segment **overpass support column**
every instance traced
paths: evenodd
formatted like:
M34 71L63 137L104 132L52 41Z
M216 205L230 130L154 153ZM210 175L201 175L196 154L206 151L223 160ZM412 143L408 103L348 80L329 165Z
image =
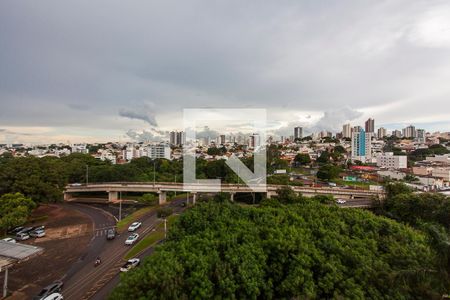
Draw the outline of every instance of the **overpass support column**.
M197 193L195 192L190 193L192 194L192 204L195 205L197 196Z
M116 191L109 191L108 194L108 201L110 202L114 202L118 200L118 192Z
M234 202L234 197L235 193L233 192L230 193L230 198L231 202Z
M64 192L64 201L70 201L73 197L70 193Z
M165 204L167 199L167 195L166 191L158 191L159 196L159 200L158 204L160 205Z

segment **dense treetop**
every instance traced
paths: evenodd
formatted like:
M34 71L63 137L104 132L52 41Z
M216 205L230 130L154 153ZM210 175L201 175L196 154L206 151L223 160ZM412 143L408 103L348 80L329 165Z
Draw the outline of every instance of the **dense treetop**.
M445 282L438 270L436 251L430 248L425 235L399 223L366 211L319 204L312 201L298 201L294 204L284 205L272 198L258 207L242 207L235 204L213 202L201 204L189 210L179 218L169 235L169 239L138 268L123 276L121 283L112 295L111 299L176 299L215 298L254 299L259 298L336 299L360 299L364 298L381 299L438 299L445 290Z

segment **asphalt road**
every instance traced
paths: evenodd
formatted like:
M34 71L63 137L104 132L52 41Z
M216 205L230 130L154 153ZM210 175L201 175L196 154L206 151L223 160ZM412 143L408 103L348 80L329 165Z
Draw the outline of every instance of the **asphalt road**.
M100 234L107 230L106 228L113 228L116 223L115 219L111 215L100 209L83 204L64 204L81 212L90 217L93 223L93 235L86 252L76 263L72 265L70 269L62 279L65 282L70 283L72 279L85 265L89 263L93 263L101 250L106 246L107 242L105 238L100 238Z
M120 279L118 275L120 267L124 264L123 257L130 248L124 244L129 233L124 233L118 236L114 240L106 241L106 231L115 225L114 219L108 214L100 209L81 204L72 204L77 209L91 216L95 226L93 236L86 255L70 269L65 279L65 285L62 293L65 299L70 300L91 299L95 294L100 293L97 299L105 299L107 295L118 283ZM139 234L141 239L153 229L161 221L157 217L155 211L140 218L142 225L136 232ZM168 206L174 208L174 212L181 211L181 204L185 199L173 200ZM97 256L100 256L102 263L95 268L94 263ZM145 254L141 256L145 257Z

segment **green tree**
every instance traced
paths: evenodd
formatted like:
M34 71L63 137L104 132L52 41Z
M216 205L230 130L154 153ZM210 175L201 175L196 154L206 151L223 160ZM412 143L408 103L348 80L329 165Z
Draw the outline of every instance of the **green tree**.
M317 162L320 163L324 164L329 163L330 157L330 153L327 151L323 151L319 157L317 158Z
M17 226L23 225L26 221L28 217L36 206L36 205L31 199L26 197L19 193L12 194L5 194L0 197L0 228L3 232L5 234L7 230Z
M112 293L111 299L322 299L438 299L445 290L445 281L436 270L437 253L430 248L423 234L387 218L378 217L369 212L319 204L313 201L305 201L298 204L283 205L264 201L262 207L244 207L228 203L209 202L197 205L179 217L170 230L169 238L140 267L122 276L121 283Z
M316 175L319 179L328 181L339 177L340 172L342 171L341 167L330 164L325 164L320 167Z
M299 153L295 156L294 161L297 163L301 165L306 165L311 163L311 159L309 155L310 154Z

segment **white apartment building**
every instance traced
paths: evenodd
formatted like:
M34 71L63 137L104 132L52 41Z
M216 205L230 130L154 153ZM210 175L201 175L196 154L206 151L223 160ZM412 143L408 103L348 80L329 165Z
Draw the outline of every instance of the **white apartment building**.
M403 169L407 168L407 156L397 155L395 155L391 152L387 152L377 156L377 166L381 168L392 169Z
M145 149L146 151L146 155L152 159L161 159L159 158L171 160L171 149L169 145L167 144L150 144L152 145L148 145Z
M71 148L72 148L72 153L80 153L87 154L89 153L89 149L88 149L86 144L73 144Z

